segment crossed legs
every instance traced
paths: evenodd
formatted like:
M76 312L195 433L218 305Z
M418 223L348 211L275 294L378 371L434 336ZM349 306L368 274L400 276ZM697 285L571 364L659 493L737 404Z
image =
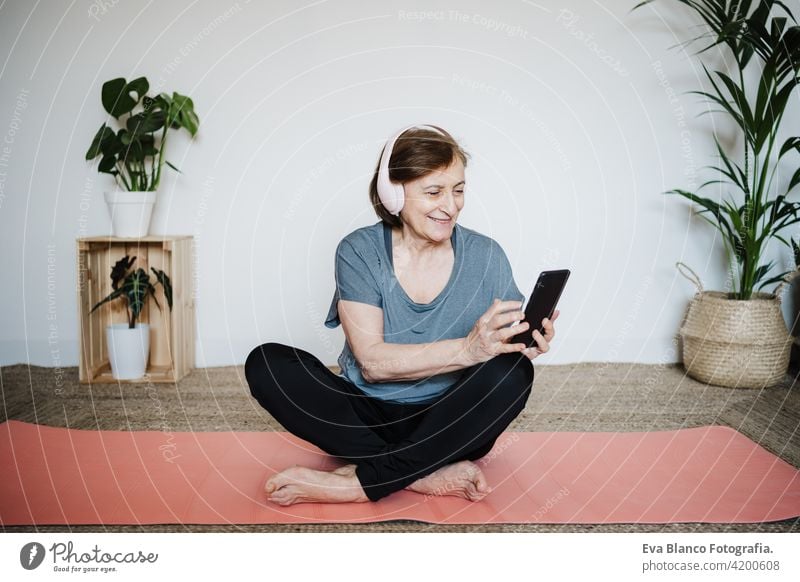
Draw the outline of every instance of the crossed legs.
M409 405L380 401L363 394L347 380L334 374L313 355L303 350L272 341L255 348L246 359L245 372L252 395L287 430L350 464L329 473L293 466L268 481L267 491L276 502L286 504L304 501L375 501L403 488L421 492L437 489L478 500L490 490L474 461L488 453L497 438L524 407L532 387L534 373L532 363L521 354L504 354L466 370L457 383L431 404Z

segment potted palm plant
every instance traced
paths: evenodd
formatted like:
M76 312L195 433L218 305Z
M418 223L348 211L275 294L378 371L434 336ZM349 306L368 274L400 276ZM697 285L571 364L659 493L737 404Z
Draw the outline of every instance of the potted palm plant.
M194 137L198 129L199 121L190 98L174 92L170 95L161 93L154 97L148 96L149 84L144 76L128 82L123 78L112 79L103 85L101 94L103 107L121 126L116 132L105 123L101 125L85 155L87 161L101 156L97 171L113 175L119 190L106 192L105 197L112 220L113 235L123 237L141 237L147 234L163 164L179 172L176 167L164 158L169 130L184 128Z
M791 96L799 84L800 54L800 29L788 5L778 0L677 0L698 15L708 31L689 42L705 41L699 55L715 46L731 54L733 67L714 71L702 66L710 87L708 91L694 91L727 116L741 139L738 152L728 152L714 135L719 164L710 167L719 175L699 188L716 184L730 199L716 200L677 188L666 193L677 194L700 206L698 214L721 232L730 263L729 268L734 285L733 292L704 291L695 274L698 291L689 308L681 333L684 343L684 363L690 375L705 382L734 387L767 387L782 380L787 369L792 338L787 331L780 307L780 288L797 274L796 270L773 274L774 260L764 264L763 254L772 239L790 246L780 232L799 221L799 203L786 199L800 182L800 170L796 154L800 153L800 137L789 137L779 144L778 137ZM775 283L779 286L771 293L756 291ZM782 170L791 165L787 180ZM635 9L654 1L647 0L636 5Z
M106 339L113 379L126 380L144 377L148 361L150 340L149 333L149 325L136 322L148 298L152 297L158 308L162 309L155 297L155 285L150 282L150 277L144 269L132 269L136 257L131 258L127 255L115 263L111 270L112 292L92 308L91 313L104 304L117 299L125 303L128 322L120 324L111 324L106 327ZM168 275L159 269L151 268L156 278L156 285L161 284L170 310L172 310L172 286Z

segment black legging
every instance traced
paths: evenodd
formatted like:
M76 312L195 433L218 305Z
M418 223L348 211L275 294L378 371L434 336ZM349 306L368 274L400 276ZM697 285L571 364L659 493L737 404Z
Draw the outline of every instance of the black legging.
M459 381L434 400L421 404L407 404L378 399L365 394L348 380L335 374L313 355L301 349L270 341L255 348L246 359L245 374L253 396L286 430L331 454L357 466L356 475L369 500L376 501L449 464L462 460L477 460L488 453L499 436L523 409L530 394L534 377L533 363L520 352L499 355L481 364L466 369Z

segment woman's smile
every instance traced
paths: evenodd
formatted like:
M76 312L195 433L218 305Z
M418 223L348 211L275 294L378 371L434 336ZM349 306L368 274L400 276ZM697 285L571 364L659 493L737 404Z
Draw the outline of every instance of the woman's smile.
M442 225L449 225L451 221L449 220L451 219L439 219L432 217L428 217L430 218L436 223Z

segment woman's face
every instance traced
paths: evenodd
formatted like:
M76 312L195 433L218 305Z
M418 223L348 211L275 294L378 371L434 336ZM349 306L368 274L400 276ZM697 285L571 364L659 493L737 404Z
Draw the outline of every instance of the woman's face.
M434 171L416 180L404 184L405 201L400 214L406 226L412 230L418 237L437 242L445 241L450 238L458 216L464 204L465 175L463 162L457 157L453 164L446 168Z

